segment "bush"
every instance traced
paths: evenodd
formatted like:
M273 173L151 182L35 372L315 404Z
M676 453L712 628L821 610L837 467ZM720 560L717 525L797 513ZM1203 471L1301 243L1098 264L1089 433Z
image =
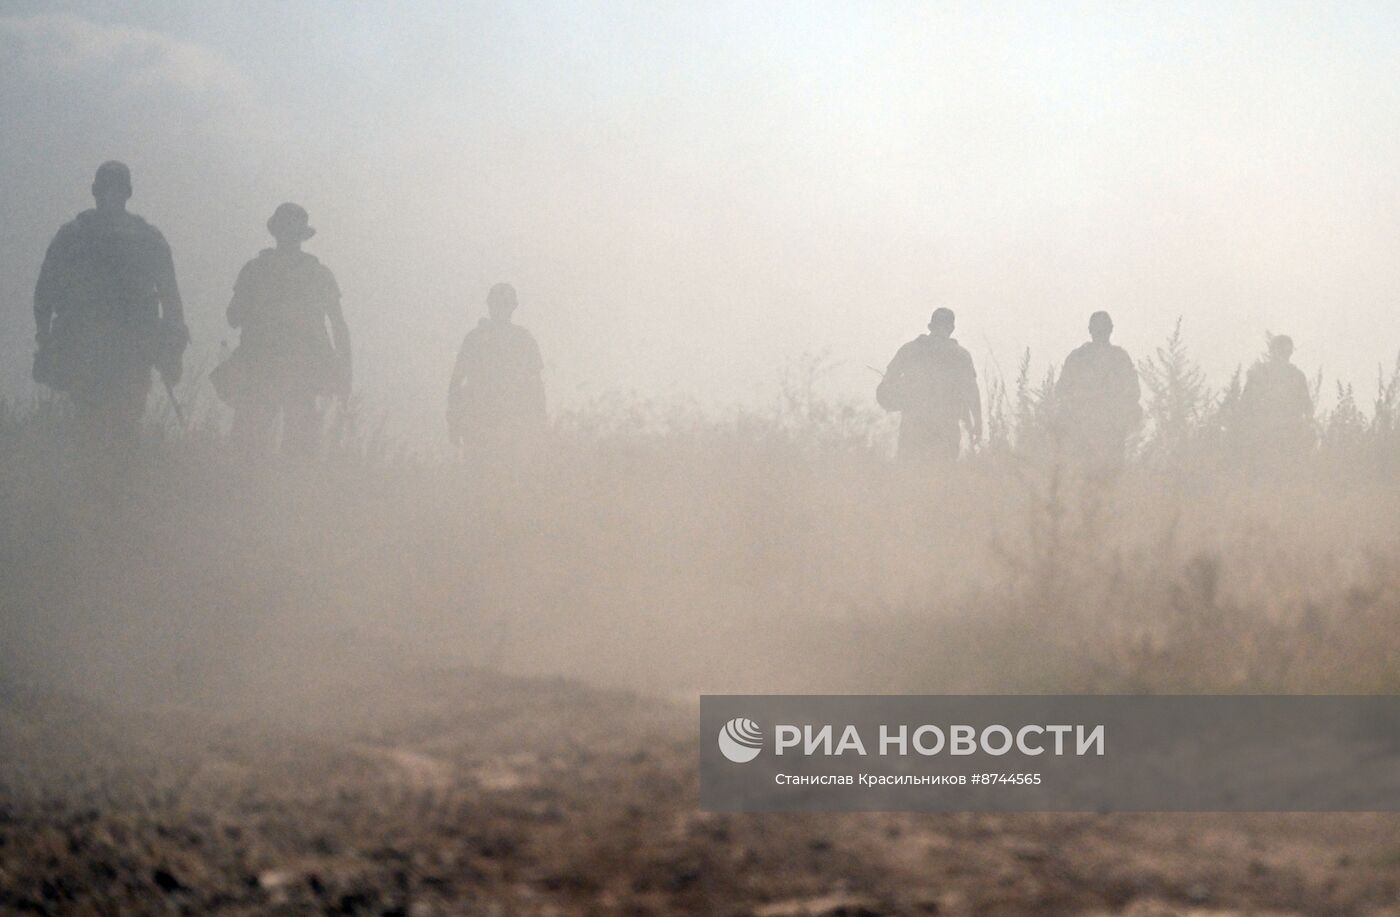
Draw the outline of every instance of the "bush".
M1053 435L1054 367L1033 383L1029 353L1021 361L1012 404L1000 379L988 391L989 446L981 455L931 474L890 463L891 421L866 405L821 395L827 357L799 361L770 409L719 413L613 396L557 415L546 447L521 464L492 469L411 453L347 418L314 468L241 465L227 456L216 419L205 409L191 430L152 429L143 463L120 499L94 494L73 459L61 400L0 409L0 671L92 691L215 701L247 691L289 697L324 667L448 664L579 675L659 690L791 691L1042 690L1390 690L1396 684L1400 579L1394 534L1398 372L1383 376L1369 417L1347 385L1321 417L1322 445L1305 461L1263 477L1236 470L1223 446L1240 380L1213 395L1188 353L1180 327L1142 366L1149 418L1133 459L1116 479L1087 479L1059 461Z

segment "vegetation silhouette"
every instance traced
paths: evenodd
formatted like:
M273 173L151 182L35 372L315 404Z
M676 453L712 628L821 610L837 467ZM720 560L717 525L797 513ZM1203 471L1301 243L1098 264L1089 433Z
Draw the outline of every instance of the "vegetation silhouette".
M72 679L114 691L178 680L194 695L230 687L282 693L317 665L342 665L349 645L365 659L436 657L521 671L568 673L651 687L741 690L1381 690L1392 684L1397 578L1386 561L1399 445L1396 373L1384 375L1369 411L1352 393L1318 416L1319 446L1292 466L1261 474L1241 466L1226 435L1235 389L1211 390L1193 363L1180 328L1139 366L1147 394L1144 428L1130 442L1122 473L1109 482L1082 474L1053 445L1055 379L1033 384L1027 358L1013 384L993 378L988 423L994 434L986 449L936 476L888 459L894 424L870 402L822 397L823 357L794 366L772 408L722 414L615 398L556 411L535 461L463 473L453 464L364 433L327 442L316 466L238 470L221 431L219 404L196 399L193 425L149 432L153 461L143 464L121 511L95 510L71 487L72 470L59 460L69 405L60 399L5 411L0 423L5 518L37 520L5 531L0 561L10 589L3 618L6 664L41 679Z

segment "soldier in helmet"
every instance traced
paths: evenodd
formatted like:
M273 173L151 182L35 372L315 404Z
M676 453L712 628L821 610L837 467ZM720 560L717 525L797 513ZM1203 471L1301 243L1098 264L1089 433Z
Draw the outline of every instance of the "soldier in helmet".
M961 435L960 424L966 426L971 443L975 446L980 440L982 432L982 412L974 365L970 354L951 337L955 323L954 313L945 307L933 311L928 327L929 332L902 346L889 365L876 392L877 401L886 411L901 412L898 454L904 460L954 460L959 456Z
M189 340L170 247L159 230L125 208L132 193L131 173L125 164L111 160L98 167L91 189L96 205L62 227L48 247L33 297L37 347L33 371L35 381L68 394L74 403L86 450L100 456L128 457L135 446L154 366L169 386L180 381L183 355Z
M1288 335L1270 336L1267 358L1259 360L1248 372L1238 408L1238 436L1240 447L1259 460L1295 457L1310 450L1315 442L1312 399L1307 380L1302 370L1290 362L1295 345Z
M532 334L511 320L518 303L514 286L500 282L490 288L487 298L488 314L463 338L448 388L448 425L451 442L480 453L521 446L543 429L546 421L545 394L541 373L543 364L538 346Z
M315 234L305 209L294 203L282 203L265 224L277 245L263 251L241 269L227 313L228 324L240 330L239 347L211 376L211 381L222 398L235 409L231 438L245 450L257 454L268 454L275 444L277 419L282 419L282 453L303 458L315 452L319 441L321 417L317 401L320 397L348 398L352 380L350 336L342 311L338 286L331 271L301 246Z
M1070 455L1093 469L1108 472L1116 471L1121 465L1127 436L1141 422L1140 385L1134 362L1124 349L1110 342L1114 323L1107 312L1098 311L1091 316L1089 324L1090 340L1074 350L1066 359L1055 390L1061 427Z

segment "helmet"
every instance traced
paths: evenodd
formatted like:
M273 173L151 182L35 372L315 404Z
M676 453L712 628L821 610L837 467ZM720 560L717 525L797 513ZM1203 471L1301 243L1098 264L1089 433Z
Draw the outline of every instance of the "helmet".
M289 237L299 241L304 241L315 235L316 230L308 225L309 217L306 210L298 204L287 202L278 206L266 224L268 231L278 240Z
M955 314L951 309L944 307L938 307L932 314L929 323L930 331L936 327L944 327L951 331L955 324Z

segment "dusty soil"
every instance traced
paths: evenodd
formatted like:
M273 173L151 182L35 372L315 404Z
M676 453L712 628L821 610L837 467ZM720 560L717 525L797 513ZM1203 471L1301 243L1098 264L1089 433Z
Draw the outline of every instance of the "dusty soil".
M151 912L446 914L970 914L1400 914L1400 816L734 816L698 812L694 702L653 699L556 680L531 680L457 671L419 671L304 694L292 702L212 712L207 704L117 709L25 688L0 688L0 911L47 913Z

